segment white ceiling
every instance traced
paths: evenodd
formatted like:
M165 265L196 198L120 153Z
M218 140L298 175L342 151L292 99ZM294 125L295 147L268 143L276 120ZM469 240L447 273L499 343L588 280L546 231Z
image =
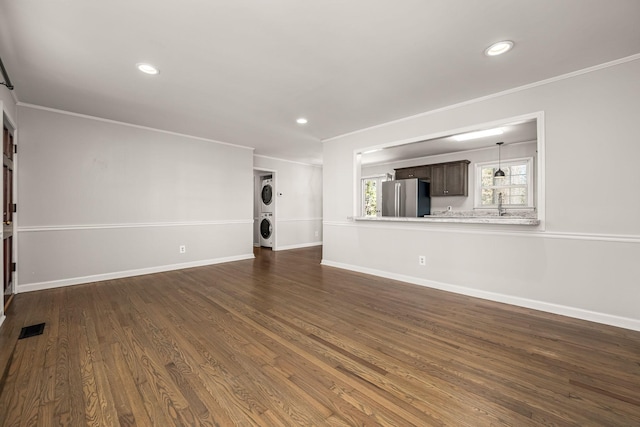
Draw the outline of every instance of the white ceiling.
M625 57L640 52L640 0L547 0L525 1L503 0L335 0L313 1L289 0L184 0L180 1L124 0L0 0L0 55L12 79L18 101L257 148L257 154L310 163L321 163L323 139ZM487 58L482 51L493 42L505 39L514 40L514 50L500 57ZM147 61L162 69L156 77L140 74L134 64ZM297 125L295 119L301 116L309 118L308 125Z

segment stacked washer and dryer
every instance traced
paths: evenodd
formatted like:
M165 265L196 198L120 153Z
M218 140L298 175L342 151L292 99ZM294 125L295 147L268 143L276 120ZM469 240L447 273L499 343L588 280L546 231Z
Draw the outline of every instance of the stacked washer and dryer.
M260 234L260 246L273 248L274 227L275 223L274 216L274 195L273 180L271 176L266 176L262 178L261 191L261 199L260 222L259 226Z

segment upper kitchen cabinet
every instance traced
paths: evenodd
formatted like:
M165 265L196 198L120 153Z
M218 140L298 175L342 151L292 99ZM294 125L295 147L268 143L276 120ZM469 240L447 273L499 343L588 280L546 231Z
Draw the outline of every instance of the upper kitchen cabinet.
M408 179L413 178L430 179L431 197L444 196L468 196L468 170L469 160L460 160L460 161L408 167L395 169L395 179Z
M430 167L428 164L423 166L417 166L402 168L395 169L395 179L408 179L412 178L431 179L431 174Z
M446 196L468 196L468 166L471 161L465 160L452 162L430 165L431 173L430 179L431 181L431 197Z

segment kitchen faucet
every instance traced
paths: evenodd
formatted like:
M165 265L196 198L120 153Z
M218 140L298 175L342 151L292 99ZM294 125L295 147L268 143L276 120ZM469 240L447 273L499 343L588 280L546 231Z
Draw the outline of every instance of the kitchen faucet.
M501 191L498 195L498 215L501 216L502 216L506 214L506 209L502 207L503 203L503 194Z

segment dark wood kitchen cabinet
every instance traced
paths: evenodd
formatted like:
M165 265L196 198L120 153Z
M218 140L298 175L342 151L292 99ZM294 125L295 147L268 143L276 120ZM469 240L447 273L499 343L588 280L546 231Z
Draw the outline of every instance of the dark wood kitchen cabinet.
M431 197L452 196L468 196L468 166L471 161L465 160L460 161L408 167L395 169L395 179L403 179L416 178L429 179L431 183L430 187Z
M431 165L431 197L448 196L468 196L468 166L470 162L468 160Z
M406 179L415 178L428 179L431 177L429 165L425 165L421 166L410 167L395 169L395 179Z

